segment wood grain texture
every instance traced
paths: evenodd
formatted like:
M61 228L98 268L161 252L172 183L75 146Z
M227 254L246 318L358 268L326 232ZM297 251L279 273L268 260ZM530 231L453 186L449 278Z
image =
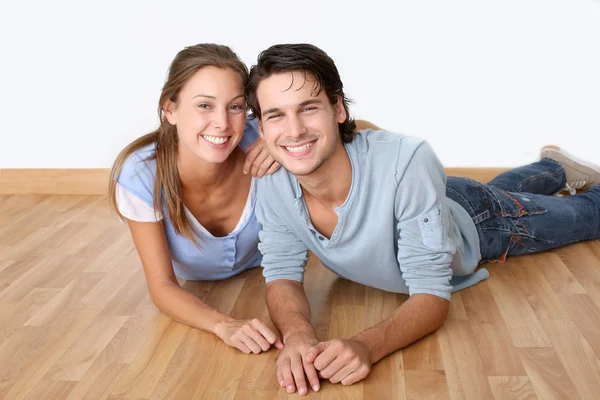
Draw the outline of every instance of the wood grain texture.
M246 399L297 399L305 397L284 392L275 380L276 349L259 355L246 355L221 343L214 335L181 325L158 311L149 298L141 266L126 227L109 214L105 197L78 195L0 195L0 399ZM453 295L450 314L440 330L376 363L367 379L350 387L323 382L321 391L305 396L314 399L596 399L600 388L600 241L577 244L541 254L510 258L506 264L489 265L490 279ZM409 297L368 288L334 276L311 254L306 268L305 287L312 308L312 320L320 339L346 338L389 317ZM264 279L259 267L222 282L180 282L184 288L214 307L237 318L261 318L272 327L264 300Z
M71 195L75 194L96 195L102 195L107 192L108 182L109 170L105 169L0 169L0 194L62 194Z

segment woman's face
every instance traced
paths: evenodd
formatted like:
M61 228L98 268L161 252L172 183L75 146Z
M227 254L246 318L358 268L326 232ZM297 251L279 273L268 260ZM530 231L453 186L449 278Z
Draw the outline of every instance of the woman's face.
M200 69L188 80L181 90L176 104L170 103L165 106L165 114L168 120L172 125L176 125L179 139L179 151L182 156L194 155L210 163L221 163L226 160L238 144L243 135L246 118L246 108L244 88L238 74L230 68L220 68L209 66Z

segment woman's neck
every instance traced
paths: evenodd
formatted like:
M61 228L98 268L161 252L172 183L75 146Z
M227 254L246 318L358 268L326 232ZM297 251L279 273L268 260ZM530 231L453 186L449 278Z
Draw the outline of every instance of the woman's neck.
M195 192L201 187L203 192L213 187L222 185L237 175L237 172L241 172L245 158L243 151L237 146L224 163L210 163L192 154L190 155L179 153L178 162L178 169L181 182L183 189Z

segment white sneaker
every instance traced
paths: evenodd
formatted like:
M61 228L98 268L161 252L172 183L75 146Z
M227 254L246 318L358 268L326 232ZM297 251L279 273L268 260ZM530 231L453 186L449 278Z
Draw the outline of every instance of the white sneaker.
M561 164L565 170L566 178L566 183L565 188L572 195L576 194L576 189L583 189L591 187L600 183L600 166L578 158L570 154L560 147L553 145L547 145L542 148L540 154L540 158L549 158Z

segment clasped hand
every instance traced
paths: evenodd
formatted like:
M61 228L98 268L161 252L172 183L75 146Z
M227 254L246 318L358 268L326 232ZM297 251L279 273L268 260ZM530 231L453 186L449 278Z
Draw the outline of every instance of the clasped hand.
M370 372L372 366L369 349L365 343L355 339L337 339L319 343L315 338L308 335L291 336L286 342L277 362L277 378L280 386L285 387L288 393L293 393L297 388L299 395L305 395L307 391L307 380L315 392L320 389L319 378L327 379L332 383L341 383L345 385L351 385L367 377Z

